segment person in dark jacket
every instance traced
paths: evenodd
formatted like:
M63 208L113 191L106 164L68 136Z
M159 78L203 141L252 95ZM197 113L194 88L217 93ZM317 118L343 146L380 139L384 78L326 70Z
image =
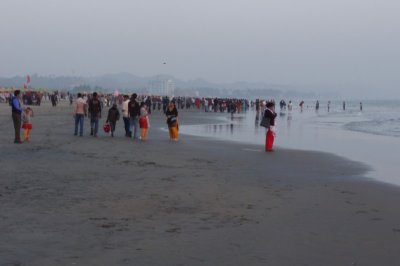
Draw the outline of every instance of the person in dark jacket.
M120 119L120 115L119 111L117 107L117 104L114 103L112 107L110 108L108 112L107 120L106 122L110 124L111 132L111 137L114 137L114 133L116 126L116 122Z
M167 123L169 130L169 134L171 142L172 141L178 141L179 131L178 112L176 106L174 102L170 102L166 111Z
M97 137L98 132L98 128L99 120L101 117L101 104L99 98L98 100L98 95L95 91L92 96L92 99L90 99L89 104L89 109L91 129L91 135L95 137Z
M10 99L11 103L10 103L12 111L12 118L14 126L15 132L15 136L14 143L20 144L22 142L20 138L21 120L23 109L21 105L21 101L22 97L21 92L19 89L14 92L14 96Z
M273 149L274 138L275 132L274 134L275 119L277 115L275 112L275 106L274 102L269 102L266 104L266 108L263 116L269 119L269 126L267 129L265 146L265 150L268 152L272 151Z
M137 94L135 93L133 93L128 104L128 111L130 119L131 132L133 132L133 139L139 139L139 122L140 108L139 104L136 99L137 98Z

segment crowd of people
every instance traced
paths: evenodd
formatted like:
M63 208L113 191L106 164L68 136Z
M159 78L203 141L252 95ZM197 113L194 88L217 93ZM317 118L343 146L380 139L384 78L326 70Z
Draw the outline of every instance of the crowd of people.
M25 92L20 91L22 96L21 97L21 101L24 105L31 106L40 106L43 100L44 101L49 101L51 102L53 107L57 106L58 102L62 99L66 99L68 93L56 91L52 92L35 91L29 90L23 91ZM13 97L13 93L11 92L1 92L0 95L0 102L10 103Z
M114 137L117 123L122 116L125 133L125 137L143 141L147 141L150 124L150 114L156 111L163 112L168 126L170 141L177 141L179 137L179 127L178 110L187 109L197 109L198 111L228 113L232 114L245 112L250 109L255 109L258 114L262 113L261 126L266 127L265 151L272 151L275 133L275 119L277 115L275 108L275 101L271 99L267 100L259 99L253 100L229 98L174 97L131 94L133 95L119 94L80 93L74 95L68 92L54 92L50 93L30 92L23 93L19 90L15 90L13 95L1 93L0 98L10 103L15 132L14 143L22 143L20 136L20 128L24 129L23 141L29 141L32 128L31 118L34 110L28 105L39 105L43 99L51 102L53 107L57 106L59 99L68 100L73 108L74 126L74 136L84 136L84 118L88 117L90 125L90 135L97 138L99 134L99 122L102 117L103 110L108 109L103 130ZM293 101L286 102L282 99L279 103L280 111L293 111ZM302 113L305 103L301 100L298 105ZM315 110L320 109L320 103L316 100ZM329 100L327 106L329 112L331 103ZM347 103L343 102L344 111ZM360 111L363 105L360 101Z
M71 105L73 105L74 129L74 136L84 136L84 119L88 116L90 123L90 135L94 137L98 137L99 131L99 122L102 116L103 110L108 107L106 122L103 127L104 131L110 133L111 137L114 137L117 122L122 115L124 125L125 137L137 140L146 141L150 124L149 114L153 111L158 110L162 110L165 115L171 141L178 141L179 135L179 126L178 109L185 109L196 108L205 112L238 113L245 112L251 107L260 110L261 107L266 110L263 115L269 119L269 125L267 130L266 147L267 152L272 150L274 132L273 128L276 115L274 111L274 103L270 101L266 104L262 101L258 100L249 102L245 99L211 98L175 97L171 99L169 97L151 96L142 95L138 96L135 92L131 95L100 95L96 92L89 94L78 93L75 97L69 93L61 95L61 99L69 99ZM32 129L31 117L33 116L33 110L29 107L23 108L22 103L28 106L31 102L26 100L39 95L25 94L18 90L16 90L13 97L9 97L8 100L11 106L15 133L14 143L22 143L20 136L20 128L24 128L24 141L29 141L30 132ZM57 105L59 94L55 93L47 95L53 106ZM45 94L39 97L45 97Z
M124 122L125 137L132 138L136 140L146 141L150 124L149 114L151 113L151 108L154 106L150 97L139 97L135 92L131 96L124 95L113 97L100 97L97 92L87 95L78 93L74 108L75 128L74 135L77 136L79 130L79 136L83 136L84 121L84 117L89 117L91 130L90 135L94 137L98 137L99 121L102 115L102 110L108 106L112 106L108 109L106 122L102 129L109 133L113 138L117 121L119 121L122 113L123 122ZM170 134L170 139L174 141L178 141L178 113L176 101L170 101L167 97L167 101L163 101L166 105L164 113L166 118ZM120 114L118 104L122 110ZM103 102L102 98L108 99Z

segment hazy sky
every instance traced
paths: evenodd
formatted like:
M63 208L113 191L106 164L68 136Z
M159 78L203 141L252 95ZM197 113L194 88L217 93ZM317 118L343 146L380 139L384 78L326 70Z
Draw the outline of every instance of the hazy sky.
M36 73L43 75L96 75L108 73L127 72L141 76L160 74L169 74L182 79L204 78L213 82L259 81L317 89L375 95L379 92L385 95L400 98L400 0L177 0L0 0L1 21L0 26L0 76L6 77Z

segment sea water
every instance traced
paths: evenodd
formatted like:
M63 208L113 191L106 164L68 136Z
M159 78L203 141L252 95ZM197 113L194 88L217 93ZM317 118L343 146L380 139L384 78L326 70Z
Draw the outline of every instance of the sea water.
M294 106L292 111L276 109L278 116L276 120L276 134L275 143L276 147L305 150L323 151L336 154L343 157L369 165L372 169L367 175L371 178L400 186L400 162L398 154L400 150L400 101L362 101L362 110L360 110L360 102L346 102L346 107L344 111L340 101L333 101L328 112L327 103L321 102L319 110L315 110L315 102L306 103L302 112L298 106ZM180 130L183 134L187 134L260 145L260 150L264 148L265 138L265 128L259 126L261 115L250 109L249 111L239 114L217 114L220 122L206 125L199 125L181 126ZM204 115L212 115L205 112Z

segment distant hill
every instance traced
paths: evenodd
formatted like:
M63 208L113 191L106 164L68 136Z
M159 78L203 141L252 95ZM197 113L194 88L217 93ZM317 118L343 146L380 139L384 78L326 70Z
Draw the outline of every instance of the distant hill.
M166 84L169 80L173 85L175 95L208 96L219 97L241 97L245 98L254 97L312 98L316 95L311 92L306 93L297 91L293 87L281 85L268 84L261 82L245 82L223 83L221 84L213 83L203 79L197 79L185 81L177 79L172 76L166 75L158 75L150 77L139 77L129 73L118 73L116 74L107 74L99 76L91 77L57 76L40 76L36 74L31 76L31 82L29 85L34 88L45 88L53 90L84 91L82 90L91 91L95 90L105 92L111 92L117 90L124 92L131 92L163 94L167 85ZM18 76L10 78L0 78L0 87L22 87L26 81L26 77Z

